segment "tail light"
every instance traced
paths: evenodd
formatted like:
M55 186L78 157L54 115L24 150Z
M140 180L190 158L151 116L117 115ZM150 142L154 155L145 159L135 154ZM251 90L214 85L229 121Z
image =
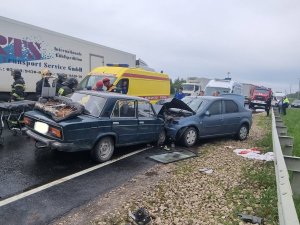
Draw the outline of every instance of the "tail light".
M61 139L62 137L62 133L60 129L55 127L49 127L49 131L48 132L53 136Z

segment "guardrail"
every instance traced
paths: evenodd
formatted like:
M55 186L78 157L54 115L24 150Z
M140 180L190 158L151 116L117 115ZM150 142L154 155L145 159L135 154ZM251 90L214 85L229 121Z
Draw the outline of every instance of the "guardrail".
M286 156L288 155L292 155L293 138L289 138L287 135L287 128L284 128L283 123L278 114L275 110L272 110L272 129L273 151L275 155L275 162L274 160L275 168L277 188L278 204L279 225L299 225L299 222L294 203L293 198L293 192L300 195L300 158L298 157ZM292 171L292 187L289 179L289 175L288 170ZM284 157L283 151L287 153ZM278 123L278 127L276 126ZM277 116L274 115L277 114Z

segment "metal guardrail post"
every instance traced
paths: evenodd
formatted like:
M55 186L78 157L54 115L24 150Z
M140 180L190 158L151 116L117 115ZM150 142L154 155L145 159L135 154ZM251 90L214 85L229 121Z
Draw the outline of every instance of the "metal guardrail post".
M277 189L278 203L278 207L279 225L299 225L299 221L297 215L293 199L292 189L289 180L289 176L285 161L282 153L277 131L276 127L275 116L272 108L272 133L273 147L273 151L275 155L275 162L274 160L275 167L276 179Z
M299 198L300 196L300 157L298 157L292 156L294 157L288 156L284 156L285 162L288 170L293 172L292 173L291 184L292 190L294 197Z
M279 134L279 139L283 154L284 155L292 156L293 148L293 146L294 138L289 136L280 136Z
M287 134L288 128L285 126L280 126L276 125L277 131L279 136L287 136Z

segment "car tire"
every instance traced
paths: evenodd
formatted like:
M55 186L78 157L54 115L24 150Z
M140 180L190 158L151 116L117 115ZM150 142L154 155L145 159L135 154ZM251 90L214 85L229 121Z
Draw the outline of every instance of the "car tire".
M157 146L159 146L163 145L166 140L166 134L165 129L162 129L159 135L159 137L156 143Z
M239 129L236 135L237 139L241 141L248 139L247 138L249 133L249 129L247 125L246 124L242 124Z
M198 133L197 135L197 131L196 129L192 127L188 127L184 132L182 136L182 144L187 147L191 147L192 146L196 143L198 138L197 137Z
M99 162L103 162L107 161L112 157L114 150L114 142L112 138L110 137L104 137L100 139L94 148L91 152L92 157L94 161Z

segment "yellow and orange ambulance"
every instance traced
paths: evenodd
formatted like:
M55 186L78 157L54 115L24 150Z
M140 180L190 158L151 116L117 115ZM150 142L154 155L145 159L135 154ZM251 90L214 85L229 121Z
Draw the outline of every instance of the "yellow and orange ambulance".
M162 99L167 99L170 95L170 80L167 74L150 71L144 69L139 67L135 67L131 68L126 64L107 64L107 66L102 67L98 67L94 69L81 81L79 85L79 89L93 89L98 81L108 77L112 86L108 91L112 91L117 92L134 96L142 97L148 99L153 103L154 103ZM125 93L123 91L125 89Z

